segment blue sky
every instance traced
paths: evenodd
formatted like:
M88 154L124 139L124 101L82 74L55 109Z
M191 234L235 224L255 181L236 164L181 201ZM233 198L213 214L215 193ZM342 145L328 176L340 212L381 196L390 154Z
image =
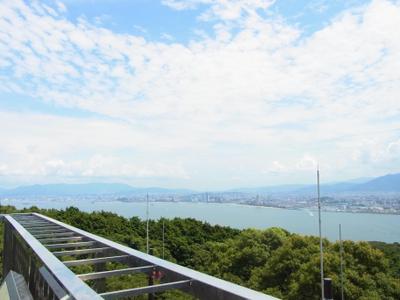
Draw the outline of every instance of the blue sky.
M154 186L208 189L313 182L316 165L320 164L324 181L337 181L360 177L376 176L399 171L400 155L400 39L397 30L400 25L400 2L386 0L364 1L307 1L213 0L113 1L109 0L23 1L1 1L0 6L0 140L0 187L32 183L109 181L124 182L138 186Z
M177 42L186 43L195 38L195 32L200 29L205 30L208 34L213 35L212 25L218 23L218 19L207 23L197 18L210 7L208 5L200 3L194 7L184 10L176 10L166 5L167 1L144 0L126 0L122 1L102 0L92 1L76 0L64 1L68 9L65 15L71 22L75 22L80 18L84 18L93 23L98 24L115 32L121 33L142 35L147 39L165 42ZM370 1L355 0L341 1L326 1L322 0L312 1L285 0L274 2L267 11L259 11L265 18L282 18L287 22L302 29L304 35L309 35L319 30L329 23L332 19L347 9L368 4ZM45 1L48 5L52 5L55 1ZM170 39L164 35L170 35Z

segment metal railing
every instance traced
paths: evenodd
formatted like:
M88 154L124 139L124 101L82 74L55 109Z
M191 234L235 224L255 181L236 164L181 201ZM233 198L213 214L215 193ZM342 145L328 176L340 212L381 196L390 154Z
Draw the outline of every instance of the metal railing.
M34 299L116 299L146 294L153 300L156 293L173 289L178 289L200 299L253 299L272 300L276 298L264 294L167 261L144 253L50 218L36 213L30 214L18 214L4 215L3 219L5 224L4 239L3 275L12 270L21 274L27 282ZM88 280L100 282L111 276L117 276L144 273L148 278L148 286L134 287L122 290L112 291L105 291L101 289L97 292L86 284ZM72 271L74 267L82 265L95 265L95 272L76 274ZM123 263L127 267L105 270L104 265L109 262L116 262ZM154 274L162 274L158 284L154 280ZM66 260L65 257L76 257L72 260Z

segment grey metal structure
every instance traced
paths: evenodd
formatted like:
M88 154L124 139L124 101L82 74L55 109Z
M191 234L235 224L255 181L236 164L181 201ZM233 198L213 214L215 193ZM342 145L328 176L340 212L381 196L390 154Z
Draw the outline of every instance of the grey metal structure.
M272 300L276 298L255 291L193 270L141 252L39 214L19 214L3 215L5 225L4 238L4 254L3 275L12 270L22 274L27 282L34 299L117 299L145 294L149 294L149 299L154 299L155 293L177 288L199 299L239 299ZM96 291L87 285L85 281L101 281L106 277L143 273L148 275L149 285L114 291ZM81 265L95 265L95 272L83 274L75 274L72 267ZM104 265L109 262L121 262L127 267L104 270ZM161 280L154 280L155 275L159 276Z
M25 280L23 276L13 271L10 271L5 278L3 282L0 287L0 299L5 300L33 300L32 296L29 290Z

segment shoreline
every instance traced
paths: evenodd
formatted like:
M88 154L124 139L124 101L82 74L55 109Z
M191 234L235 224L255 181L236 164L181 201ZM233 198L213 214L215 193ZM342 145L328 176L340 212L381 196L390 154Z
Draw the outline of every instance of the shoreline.
M216 225L227 226L238 229L253 228L261 229L271 227L281 227L291 232L306 235L316 235L317 212L307 209L283 208L251 205L238 203L217 203L165 201L151 201L151 219L166 218L192 218ZM354 213L348 212L335 214L328 211L323 213L326 224L324 236L330 240L337 239L336 227L339 222L347 229L345 238L356 241L380 241L388 243L399 242L400 233L398 229L399 215L362 213ZM143 219L145 215L146 201L134 201L130 202L122 201L102 201L98 199L94 201L73 201L65 199L64 201L47 201L43 199L38 201L10 201L2 204L14 206L18 209L27 208L34 206L45 209L55 209L64 210L69 207L75 207L85 212L99 211L111 212L129 218L136 216Z
M286 207L282 207L278 206L253 204L246 203L224 202L220 202L184 201L150 201L150 203L157 203L192 204L202 204L225 205L243 206L245 207L264 208L285 210L310 212L314 214L318 212L318 208L308 208ZM381 215L396 216L400 216L400 212L386 212L368 211L346 210L327 210L322 208L321 212L326 213L341 213L352 214ZM110 200L88 200L88 203L141 203L147 203L144 201L132 201ZM26 199L8 199L5 204L2 200L2 204L9 205L14 205L9 202L18 202L21 204L35 206L36 204L31 201L26 201ZM70 199L50 199L48 200L40 200L37 202L56 202L61 203L70 202ZM74 203L70 203L72 204L68 206L74 206Z
M227 202L222 203L220 202L203 202L197 201L199 202L179 201L150 201L149 203L168 203L199 204L207 204L228 205L243 206L247 207L264 208L268 208L285 210L302 211L308 211L314 213L319 211L315 208L306 208L284 207L264 205L255 205L243 203ZM396 216L400 216L400 212L376 212L370 211L366 212L362 211L356 211L334 210L328 210L322 209L321 212L337 213L360 214L386 215ZM98 203L110 203L114 202L125 203L147 203L144 201L123 201L116 200L112 201L92 201Z

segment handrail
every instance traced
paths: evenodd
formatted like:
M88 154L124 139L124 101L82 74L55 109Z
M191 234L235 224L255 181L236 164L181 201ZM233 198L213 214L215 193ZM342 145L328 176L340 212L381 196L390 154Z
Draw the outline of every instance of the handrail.
M193 288L199 285L203 288L215 289L221 292L223 292L230 296L230 299L241 299L264 300L277 300L277 298L273 297L227 281L202 273L179 265L156 257L139 251L98 236L72 226L50 218L37 213L33 213L38 217L51 221L91 240L97 241L102 244L113 248L121 252L132 256L148 264L155 265L162 269L166 270L184 277L193 279Z
M45 268L61 286L71 299L98 299L119 297L125 295L136 295L142 293L152 293L173 288L177 288L191 294L200 299L237 300L249 299L256 300L278 300L276 298L194 270L179 265L133 249L80 229L37 213L25 214L4 215L5 222L10 224L5 228L13 229L33 251ZM121 291L106 292L99 294L86 285L82 279L95 278L101 278L135 272L147 272L149 277L149 286ZM75 234L68 238L39 238L40 234L36 237L27 230L19 221L27 226L33 223L45 222L50 226L64 229ZM118 270L100 271L86 274L76 275L68 267L86 264L100 264L109 261L120 261L129 264L128 268ZM62 261L56 257L87 253L104 252L106 256L111 254L115 256L108 256ZM95 246L95 248L68 250L59 250L51 253L50 249L63 248L58 242L65 241L66 248L70 248L72 244L67 242L72 238L79 238L82 242L77 242L76 246L86 245ZM163 274L160 284L152 285L152 277L154 272ZM52 241L55 243L45 245L41 243ZM31 222L27 221L30 217L36 219Z
M40 260L46 267L49 271L58 281L69 294L72 297L76 299L88 299L99 300L103 298L99 295L81 280L59 260L35 238L21 225L10 215L6 215L5 218L13 227L29 246L33 250Z

